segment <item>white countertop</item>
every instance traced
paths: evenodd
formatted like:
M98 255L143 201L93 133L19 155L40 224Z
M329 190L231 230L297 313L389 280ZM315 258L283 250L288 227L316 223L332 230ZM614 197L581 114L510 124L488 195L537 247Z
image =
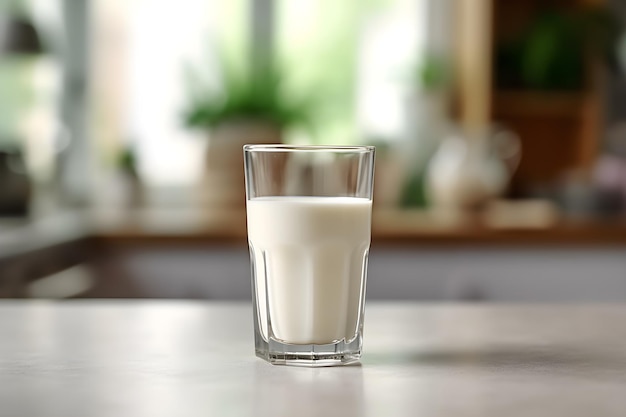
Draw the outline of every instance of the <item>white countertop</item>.
M456 416L624 416L626 406L626 306L552 306L369 304L366 308L365 343L362 365L331 368L294 368L269 365L254 356L250 305L180 301L2 301L0 311L0 416L179 416Z

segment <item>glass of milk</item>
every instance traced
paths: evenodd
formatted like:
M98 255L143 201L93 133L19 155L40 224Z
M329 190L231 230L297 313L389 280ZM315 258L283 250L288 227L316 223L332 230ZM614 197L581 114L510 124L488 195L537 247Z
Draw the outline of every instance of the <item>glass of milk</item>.
M361 355L364 302L368 255L371 236L371 216L375 149L368 146L321 146L245 145L244 149L246 184L248 237L251 261L256 355L274 364L317 366L339 365L358 361Z

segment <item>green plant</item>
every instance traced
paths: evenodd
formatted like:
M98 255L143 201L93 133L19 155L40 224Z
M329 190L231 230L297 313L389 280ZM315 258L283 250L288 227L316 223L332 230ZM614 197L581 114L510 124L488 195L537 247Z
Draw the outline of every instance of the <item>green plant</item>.
M135 152L133 149L126 147L120 153L117 158L117 165L123 170L131 172L132 171L136 171L137 164L137 160Z
M585 8L568 11L541 10L528 25L515 37L502 42L497 46L496 57L497 85L502 88L528 88L540 90L579 90L583 88L586 80L589 59L599 60L604 59L613 64L621 26L614 16L605 8Z
M427 91L435 91L440 90L448 86L450 80L449 67L445 59L441 57L432 54L425 56L423 63L417 68L417 82L420 87Z
M247 74L241 74L231 68L224 68L223 73L223 89L218 92L211 92L203 88L198 88L198 81L191 81L192 96L189 104L184 114L184 121L189 127L211 128L224 122L242 120L259 120L271 123L280 128L299 126L306 128L311 128L311 116L314 102L312 98L298 100L294 98L289 98L284 90L284 77L282 72L272 65L264 70L251 71Z

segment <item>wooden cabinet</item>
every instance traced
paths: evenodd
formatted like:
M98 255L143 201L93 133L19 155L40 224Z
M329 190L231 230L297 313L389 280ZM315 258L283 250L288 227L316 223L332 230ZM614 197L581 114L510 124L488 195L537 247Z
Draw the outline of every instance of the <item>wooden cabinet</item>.
M567 171L587 171L592 167L597 155L601 133L601 100L598 94L590 92L575 93L508 91L495 91L493 95L493 118L518 134L522 142L523 153L519 168L514 177L513 186L521 191L530 186L557 180Z
M555 86L542 89L523 86L514 90L510 89L503 90L498 79L499 67L495 65L498 46L534 25L538 25L540 13L544 13L543 19L552 19L554 25L566 26L561 30L568 30L564 18L550 17L550 13L567 16L586 7L601 5L601 0L521 0L517 1L493 0L493 53L492 118L506 125L518 133L523 144L523 157L518 171L514 179L514 186L521 190L535 184L556 181L567 171L587 171L592 167L597 155L601 133L602 100L601 95L603 81L601 65L594 59L588 58L583 62L580 86L575 89ZM552 32L553 37L545 40L543 44L536 42L537 49L548 42L559 40L557 33ZM571 47L579 47L581 55L584 47L580 44ZM549 37L550 33L544 30L543 33Z
M447 246L443 248L420 246L407 247L379 246L374 245L370 253L367 293L367 300L476 301L513 302L626 302L626 248L562 248L538 249L519 247L486 247L475 249L464 246ZM182 298L224 300L250 300L251 290L248 251L242 247L169 247L131 246L109 252L106 262L100 262L95 269L99 275L99 284L88 297L103 297Z
M603 5L602 0L460 0L457 44L458 56L458 89L459 117L465 126L495 123L503 125L519 134L523 149L522 161L513 181L514 189L523 194L534 186L550 184L559 179L568 171L588 172L593 165L599 151L602 134L603 102L603 64L586 51L578 72L578 81L572 85L559 87L558 79L553 85L529 86L513 77L503 77L510 83L502 82L503 68L512 68L501 65L500 45L518 37L532 25L537 25L537 16L549 9L555 11L555 26L559 21L567 31L567 24L560 16L569 16L582 7ZM476 108L487 109L486 116L477 115ZM543 21L543 28L550 28L550 24ZM490 26L480 25L484 21L491 22ZM561 71L567 73L567 67L560 66ZM576 49L573 55L580 54L582 50ZM490 83L485 82L485 77L490 77ZM574 48L584 48L577 44Z

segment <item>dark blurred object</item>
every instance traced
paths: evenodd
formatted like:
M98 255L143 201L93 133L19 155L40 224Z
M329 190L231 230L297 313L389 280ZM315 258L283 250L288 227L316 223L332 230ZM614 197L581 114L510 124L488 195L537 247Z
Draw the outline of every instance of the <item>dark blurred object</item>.
M0 216L22 216L27 215L31 196L31 182L26 172L22 155L19 151L0 150Z
M543 90L577 90L583 87L585 59L581 36L571 18L556 12L544 12L539 14L519 38L509 42L499 45L496 57L496 81L499 88L527 88Z
M578 91L584 88L589 76L589 60L604 60L616 68L617 45L623 28L620 22L607 8L596 7L592 8L565 10L539 10L522 31L511 39L501 41L497 46L495 63L496 67L496 83L499 88L516 89L531 89L547 91Z
M610 189L603 187L599 187L587 173L573 171L565 174L556 192L557 201L565 214L571 217L579 217L583 218L592 217L613 217L620 214L624 208L622 196Z
M9 54L39 54L44 52L37 32L34 26L28 21L22 18L16 17L0 18L0 55Z
M27 173L23 155L20 150L6 148L0 150L0 216L24 216L28 214L32 190L31 180ZM42 44L35 28L26 18L15 16L1 16L0 21L0 60L8 55L36 55L43 52ZM21 141L12 141L19 144Z

